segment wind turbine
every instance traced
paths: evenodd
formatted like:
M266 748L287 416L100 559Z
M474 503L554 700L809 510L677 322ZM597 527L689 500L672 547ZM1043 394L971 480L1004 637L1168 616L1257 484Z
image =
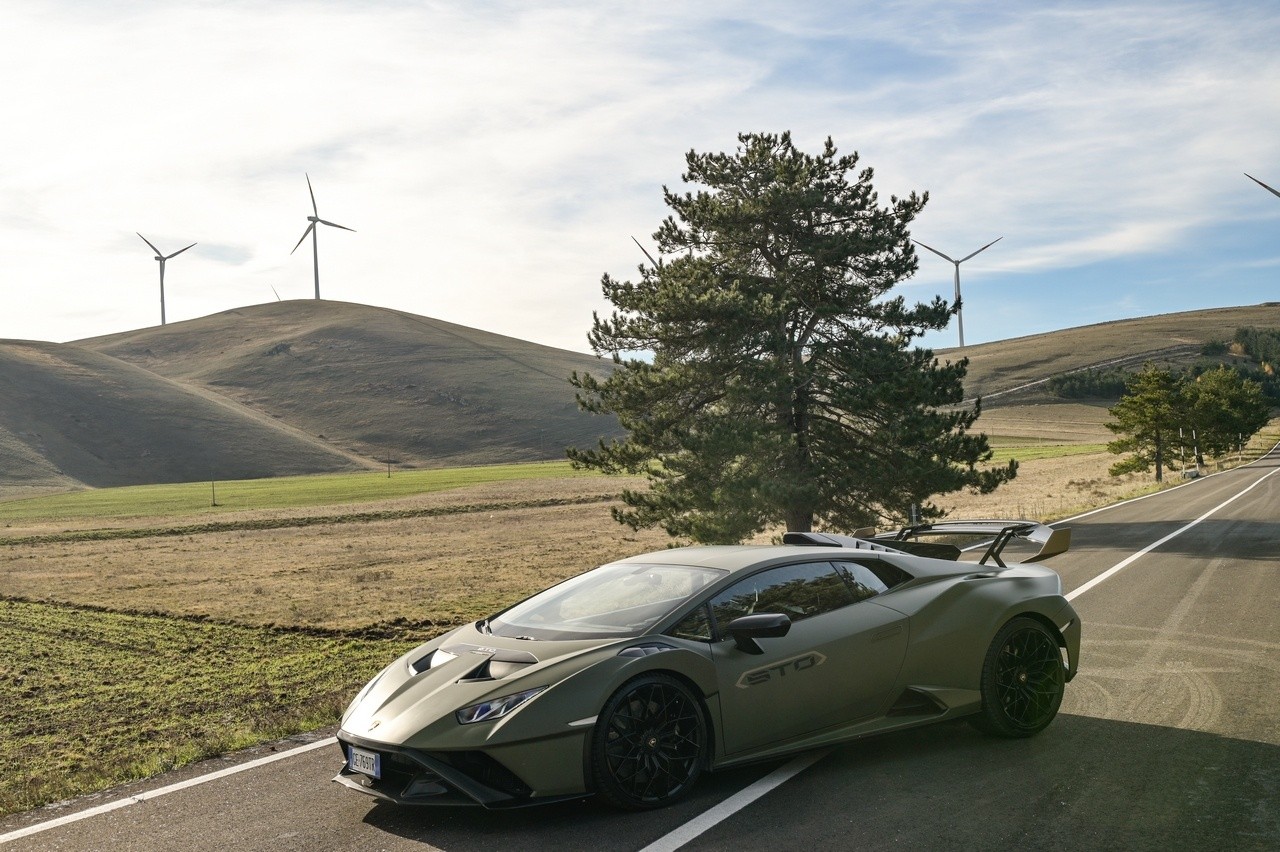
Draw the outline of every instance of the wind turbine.
M1246 173L1244 175L1273 194L1280 197L1280 192L1268 185Z
M197 244L194 243L169 255L164 255L148 240L139 233L135 232L155 253L155 259L159 264L160 292L161 322L162 326L166 324L165 311L164 286L165 262Z
M315 299L319 300L320 296L318 266L317 225L322 224L354 232L353 229L319 218L314 192L309 181L309 174L307 174L307 183L313 207L313 215L307 217L309 224L300 239L291 252L295 252L297 248L306 238L309 233L312 237L313 243L313 264L315 280Z
M982 252L1003 238L999 237L963 258L956 260L931 247L913 239L912 241L954 264L955 270L955 301L957 305L957 316L960 348L964 348L963 324L961 304L960 273L959 268L962 263Z

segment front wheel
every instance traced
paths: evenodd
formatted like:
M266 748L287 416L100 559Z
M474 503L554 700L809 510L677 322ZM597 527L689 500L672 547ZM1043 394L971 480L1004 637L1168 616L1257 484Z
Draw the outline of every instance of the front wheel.
M654 673L641 676L623 685L606 703L600 713L592 735L590 760L596 789L615 805L630 810L643 810L665 806L681 798L690 790L702 771L709 745L708 728L700 701L684 683L668 675Z
M1049 629L1034 619L1020 617L1010 621L996 634L985 657L981 677L982 711L970 719L974 726L985 733L1012 738L1032 736L1045 728L1058 713L1065 687L1065 671L1057 638Z

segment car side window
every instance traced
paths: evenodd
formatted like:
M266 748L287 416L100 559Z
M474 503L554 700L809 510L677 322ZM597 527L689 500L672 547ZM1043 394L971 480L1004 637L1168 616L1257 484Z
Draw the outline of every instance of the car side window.
M913 579L912 575L886 558L873 558L867 557L850 559L848 563L857 564L864 568L879 581L871 587L875 588L883 587L880 591L890 590Z
M855 597L859 601L868 599L888 590L889 586L866 565L854 562L837 562L836 566L851 588Z
M668 632L674 637L691 640L709 642L712 637L708 606L703 604L689 614Z
M813 562L781 566L749 576L725 590L711 600L711 608L716 627L723 636L728 623L741 616L758 613L784 613L794 622L840 608L856 601L849 586L830 562Z

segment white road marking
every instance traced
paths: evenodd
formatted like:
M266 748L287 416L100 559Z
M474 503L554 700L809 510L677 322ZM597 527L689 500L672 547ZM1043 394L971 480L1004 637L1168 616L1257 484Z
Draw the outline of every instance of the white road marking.
M1280 468L1276 468L1260 477L1250 485L1191 522L1138 551L1069 593L1064 597L1070 601L1113 576L1144 555L1188 531L1249 492L1276 473L1280 473Z
M1211 478L1252 466L1268 458L1280 448L1280 442L1257 459L1245 465L1220 471L1190 480L1170 488L1127 499L1096 508L1073 516L1050 522L1046 522L1046 526L1054 527L1137 502L1166 494L1193 485L1198 484ZM963 552L969 552L984 548L989 547L991 539L961 548Z
M1252 466L1268 458L1280 448L1280 441L1269 450L1258 458L1247 464L1192 479L1170 488L1110 504L1070 517L1049 523L1050 527L1087 517L1136 502L1172 492L1236 470Z
M640 852L673 852L776 788L824 758L831 750L827 749L819 752L802 755L793 760L697 817L643 848Z
M145 791L135 795L99 806L12 831L0 836L1 845L39 833L112 811L272 763L296 755L320 748L334 745L337 741L333 736L325 739L240 764L153 790Z

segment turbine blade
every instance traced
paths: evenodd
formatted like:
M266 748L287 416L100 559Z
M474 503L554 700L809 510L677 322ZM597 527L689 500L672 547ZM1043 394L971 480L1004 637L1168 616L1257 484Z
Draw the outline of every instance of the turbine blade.
M190 248L198 244L194 243L190 245L171 254L166 256L165 259L170 259L184 252Z
M1270 192L1280 198L1280 192L1268 185L1246 173L1244 175Z
M296 250L315 227L315 223L311 222L308 226L301 238L291 251L290 254L294 253Z
M162 256L162 253L148 240L139 233L135 232L155 253L158 256Z
M941 257L950 262L955 263L953 259L939 251L917 240L912 239L913 242Z
M1000 240L1003 237L999 237L981 248L973 252L960 260L961 263L969 259L990 247Z
M644 254L654 268L657 269L659 265L644 247L633 235L632 239Z
M325 220L317 220L319 223L334 227L343 229L354 232L355 229L350 228Z
M308 187L313 207L313 214L318 217L318 210L313 190L309 180L309 174L305 173Z

